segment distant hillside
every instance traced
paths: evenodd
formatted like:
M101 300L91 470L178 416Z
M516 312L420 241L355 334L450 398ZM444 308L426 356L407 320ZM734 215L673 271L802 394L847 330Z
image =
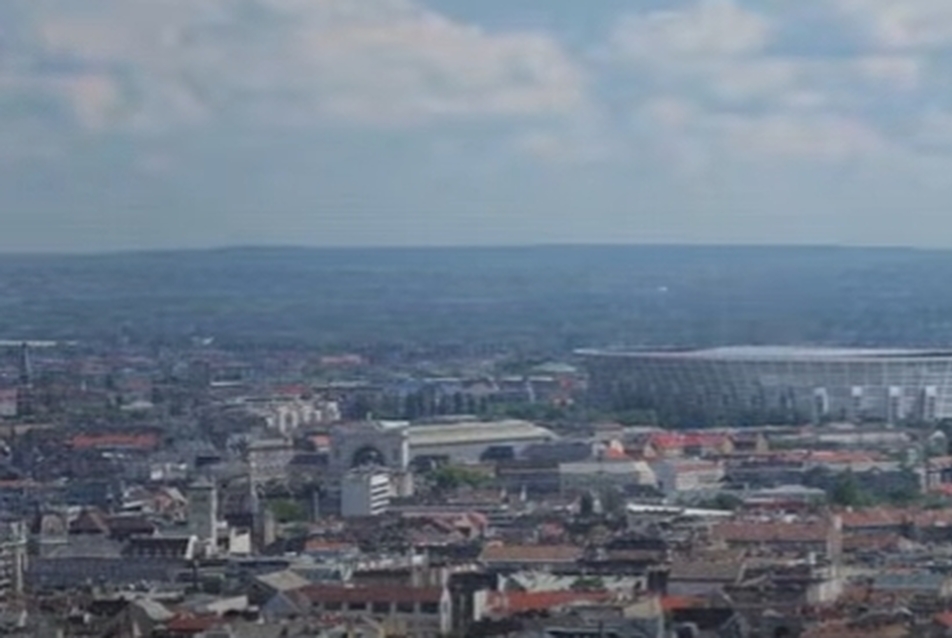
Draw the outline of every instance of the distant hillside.
M312 345L426 343L564 350L583 345L708 345L730 343L798 343L952 345L952 252L883 249L726 247L541 247L486 249L251 249L93 256L0 256L0 338L114 339L120 332L135 340L178 339L199 333L235 343L306 343Z

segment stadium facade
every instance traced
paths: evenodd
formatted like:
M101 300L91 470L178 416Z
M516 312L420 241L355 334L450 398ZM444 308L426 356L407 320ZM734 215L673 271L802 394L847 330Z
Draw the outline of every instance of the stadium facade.
M584 350L578 352L588 371L591 396L598 405L618 410L637 409L654 410L664 422L675 424L754 424L826 421L932 422L952 417L952 351L897 349L861 349L741 346L702 350L644 351Z

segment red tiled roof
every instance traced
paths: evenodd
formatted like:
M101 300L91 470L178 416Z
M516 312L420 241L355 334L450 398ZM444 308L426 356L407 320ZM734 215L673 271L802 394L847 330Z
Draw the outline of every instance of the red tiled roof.
M480 530L485 529L488 525L488 521L485 515L477 512L428 512L424 513L416 512L408 512L403 514L403 518L408 521L425 521L445 528L449 531L464 529L475 529Z
M676 433L667 432L654 434L649 437L648 441L653 447L667 449L674 449L686 447L716 447L722 445L730 439L727 435L715 433Z
M583 555L583 549L570 545L505 545L495 544L486 546L481 553L480 559L485 562L507 562L518 563L537 562L541 563L548 562L573 562L579 560Z
M882 460L882 456L877 453L869 451L823 450L810 450L804 456L809 460L814 462L831 463L870 463Z
M922 528L933 527L947 527L952 526L952 511L946 510L925 510L877 508L868 510L846 511L840 514L844 530L858 531L867 528L875 528L898 527L902 525L909 524Z
M310 538L305 543L304 550L309 552L336 551L342 552L356 549L357 545L348 542L336 541L331 541L318 538Z
M899 534L889 533L856 533L843 536L843 551L893 551L900 545L902 538Z
M74 521L70 522L69 529L70 533L93 533L108 534L110 529L105 517L104 513L97 508L85 508Z
M547 522L542 524L539 528L539 536L545 538L553 538L565 536L565 530L564 526L558 523Z
M14 489L36 487L40 485L31 479L15 479L13 480L0 480L0 489Z
M935 527L948 527L952 526L952 511L946 510L926 510L915 512L912 518L915 525L920 528Z
M830 531L830 526L825 523L813 522L814 523L800 522L792 523L753 521L745 522L730 522L718 524L713 530L714 536L728 542L749 543L788 543L825 542Z
M103 434L80 434L73 437L68 444L74 449L122 448L129 448L145 450L152 449L158 446L159 440L158 436L153 433L130 434L114 433L105 433Z
M952 611L945 612L939 613L934 616L934 622L939 625L948 629L952 629Z
M928 460L928 466L931 468L941 468L952 467L952 456L944 456L940 457L933 457Z
M183 614L171 619L166 625L168 631L175 634L200 634L222 623L222 619L217 616L211 615L196 616Z
M630 458L628 454L622 449L618 449L613 447L609 447L604 450L603 457L607 460L629 460Z
M495 592L490 595L487 605L493 612L515 614L547 610L576 603L584 603L605 602L612 599L613 593L606 591L582 591L560 590L561 591L507 592Z
M672 611L678 609L684 609L698 607L703 605L703 601L699 599L682 596L664 596L661 600L662 609L666 612Z

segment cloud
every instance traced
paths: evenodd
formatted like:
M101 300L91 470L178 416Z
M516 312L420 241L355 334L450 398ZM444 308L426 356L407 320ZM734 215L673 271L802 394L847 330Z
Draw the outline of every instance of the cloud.
M869 159L883 152L886 144L879 134L857 119L828 114L783 112L751 117L732 115L715 116L711 120L711 126L728 149L753 158L767 156L777 158L806 158L823 161L840 161L850 159Z
M538 231L560 240L589 239L768 238L781 218L792 239L812 236L814 226L889 238L888 223L866 225L867 210L902 211L923 202L940 211L952 189L952 55L952 0L843 0L792 2L761 0L680 0L673 2L550 3L542 15L519 3L474 3L452 0L5 0L0 9L0 208L48 220L34 225L34 245L54 226L85 228L85 243L100 241L95 221L76 220L77 211L112 228L112 241L172 242L195 217L202 230L192 243L257 240L368 243L501 237L505 241L535 241ZM819 213L798 227L804 211L834 210L828 221ZM451 212L461 210L469 230L460 232Z
M733 0L696 0L677 10L642 11L622 16L612 29L603 57L621 68L630 70L661 91L691 91L713 101L734 104L776 96L794 84L800 71L795 61L765 54L775 34L775 24L768 14L747 9Z
M492 32L453 20L408 0L325 0L306 2L295 0L92 0L78 4L72 0L16 0L33 19L14 24L30 63L27 69L0 64L0 76L8 82L61 97L81 124L94 131L110 126L132 131L164 132L177 127L219 119L268 125L314 125L331 121L365 125L402 125L484 118L556 118L570 116L587 105L585 72L550 34L539 31ZM36 72L53 62L61 67L53 72Z
M609 40L609 51L620 58L638 62L665 63L716 57L748 55L762 50L768 43L772 27L770 21L761 14L746 10L732 0L701 0L684 10L666 10L629 14L618 21Z
M882 130L887 124L882 107L903 98L907 110L929 80L926 60L913 52L867 49L824 55L802 37L814 24L796 20L816 20L816 14L781 12L767 3L743 3L733 0L691 0L676 10L641 10L617 19L604 58L632 81L649 87L634 106L636 138L678 167L699 167L720 156L750 159L761 157L777 161L856 162L882 156L895 141ZM824 13L826 24L844 28L856 24L848 13ZM841 0L844 9L852 0Z
M916 49L952 46L952 4L943 0L837 0L834 4L844 16L858 27L871 45L878 48L893 49Z
M923 113L917 123L914 135L914 141L918 147L932 151L945 151L952 150L952 111L933 108Z
M917 57L910 55L870 55L858 58L854 63L859 75L868 81L901 90L911 91L920 87L923 75L923 61Z
M635 119L648 123L640 129L641 139L647 139L662 155L674 160L677 165L695 170L710 165L718 158L748 161L758 161L769 158L775 161L802 160L825 163L857 159L867 161L885 152L888 145L881 135L858 119L815 111L778 110L760 114L723 112L712 112L680 99L666 97L650 101L641 108Z

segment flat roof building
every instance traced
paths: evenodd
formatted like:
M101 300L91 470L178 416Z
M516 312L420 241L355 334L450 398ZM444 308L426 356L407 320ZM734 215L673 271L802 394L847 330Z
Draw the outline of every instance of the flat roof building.
M445 457L458 462L476 462L491 447L510 447L515 455L528 446L558 439L552 431L527 421L517 420L484 421L470 420L454 420L449 422L437 422L425 424L413 424L401 421L371 421L346 424L335 427L331 433L331 464L340 473L354 467L377 465L400 471L406 470L413 459L421 457Z

